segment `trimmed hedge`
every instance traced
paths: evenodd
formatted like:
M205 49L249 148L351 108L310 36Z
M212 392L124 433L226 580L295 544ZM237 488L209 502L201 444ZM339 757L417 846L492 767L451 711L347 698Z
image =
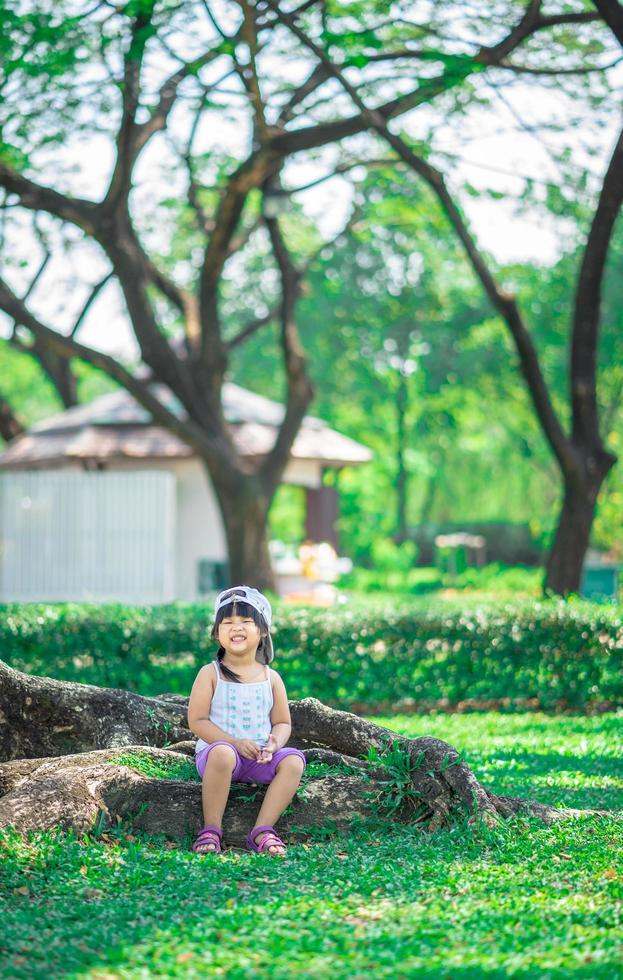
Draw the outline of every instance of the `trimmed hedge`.
M623 625L621 608L552 600L500 606L499 600L411 600L384 598L383 602L357 599L329 610L276 604L276 663L292 699L313 695L325 702L364 711L398 704L404 709L411 702L456 705L467 700L500 700L502 707L532 699L540 708L586 708L601 702L623 706ZM211 606L181 604L150 608L107 605L29 605L0 605L1 658L19 670L63 679L130 689L146 695L165 693L188 694L199 666L214 658L214 644L209 637Z

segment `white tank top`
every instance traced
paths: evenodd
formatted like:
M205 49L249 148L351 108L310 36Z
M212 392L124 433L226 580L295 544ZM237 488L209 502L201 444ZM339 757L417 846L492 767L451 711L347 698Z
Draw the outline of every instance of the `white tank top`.
M210 707L209 716L210 721L233 738L250 739L262 747L266 744L272 728L270 715L273 705L273 696L269 668L266 666L266 679L260 682L250 683L228 682L222 679L217 660L213 664L216 674L216 686ZM198 753L210 743L198 737L195 752Z

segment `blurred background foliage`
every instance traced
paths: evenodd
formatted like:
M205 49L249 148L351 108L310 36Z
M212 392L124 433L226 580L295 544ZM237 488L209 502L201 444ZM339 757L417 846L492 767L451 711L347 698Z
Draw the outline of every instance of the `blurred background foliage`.
M281 218L294 252L302 258L315 253L298 310L299 328L316 388L312 412L374 451L373 463L326 475L326 481L338 485L340 549L363 568L392 568L399 576L418 562L432 564L432 541L438 530L473 530L496 542L487 559L508 564L536 564L547 547L558 512L560 487L554 460L537 424L506 328L489 305L460 248L430 196L399 169L379 167L357 182L352 218L343 235L323 248L314 224L293 204ZM580 246L572 235L572 248L550 266L516 264L501 270L506 286L516 292L533 335L556 406L565 418L567 345ZM620 223L611 247L605 286L599 357L599 394L607 444L617 453L623 437L623 424L619 405L623 382L623 283L616 271L623 261L623 227ZM222 302L232 323L239 324L271 305L275 284L266 241L260 234L227 275ZM62 408L59 398L35 361L2 342L0 346L0 370L5 394L27 425ZM255 334L238 350L232 380L273 399L284 396L277 327L273 323ZM623 480L620 467L613 468L600 497L593 537L594 546L623 557ZM303 489L285 485L278 491L270 516L272 536L294 545L305 538ZM79 401L88 401L113 387L113 382L88 366L73 362L79 381ZM187 223L176 214L177 241L172 243L171 264L193 245ZM254 283L253 290L241 288L241 283Z
M313 410L344 433L370 446L376 455L370 465L326 475L339 486L342 550L364 565L376 564L380 541L415 538L427 564L432 529L474 529L486 533L486 525L506 525L506 533L495 530L504 563L535 561L548 544L558 512L560 489L556 467L536 420L507 331L484 297L459 247L427 193L397 171L372 171L358 185L353 222L339 240L322 251L309 273L306 294L299 307L299 326L317 389ZM568 339L580 250L575 240L574 247L551 266L517 264L501 270L506 286L517 294L531 330L556 407L566 422ZM599 356L599 394L607 444L616 452L623 436L619 399L623 388L622 282L619 274L623 247L623 227L620 223L611 250L605 285ZM239 353L235 381L274 398L279 376L276 332L273 345L257 334ZM593 538L595 546L623 556L623 480L619 466L611 472L600 498ZM302 489L281 487L271 513L273 535L289 542L304 537ZM396 484L402 471L407 485L402 511ZM289 216L300 238L305 237L303 216Z
M431 564L434 535L440 530L471 529L489 538L488 559L503 564L537 564L550 543L560 505L560 476L536 419L507 330L483 294L454 235L430 193L396 163L383 162L388 147L373 135L356 139L341 163L362 155L368 167L345 168L355 193L347 229L333 242L323 243L315 223L290 194L280 218L291 251L303 263L312 256L296 318L317 392L311 411L375 452L371 464L325 475L340 488L339 548L363 570L377 569L377 586L386 574L412 577L424 586L435 578L414 572L413 563ZM556 183L523 177L513 207L556 225L563 243L553 264L523 263L503 268L487 257L508 289L516 294L535 343L557 413L568 424L568 344L577 272L597 186L590 172L592 132L612 118L612 35L589 19L530 36L521 53L534 70L555 68L566 74L533 76L533 106L548 87L570 100L575 112L563 120L534 118L538 136L581 130L586 133L580 157L562 140L548 144L560 178ZM446 137L452 131L459 151L473 121L500 103L513 75L490 76L468 60L465 51L498 40L501 25L516 24L526 11L520 0L501 0L467 11L461 3L435 4L426 22L417 22L412 3L375 0L324 3L320 41L347 66L359 71L362 95L393 94L412 82L413 64L397 59L388 78L375 68L375 54L404 44L417 46L423 101L430 81L430 113L418 116L417 149L453 178L455 168ZM118 93L104 70L105 57L117 58L128 38L115 19L60 0L22 11L11 1L3 3L2 61L14 84L6 93L2 157L18 168L39 162L71 137L111 136L118 120ZM184 287L196 286L203 241L191 204L174 189L179 162L163 153L160 189L146 209L138 190L133 216L153 259ZM619 405L623 384L622 279L623 229L620 221L609 250L600 335L598 391L605 444L619 454L623 424ZM268 312L275 303L278 283L265 229L259 228L227 266L219 299L230 337L248 320ZM0 341L1 391L26 426L61 409L60 399L35 361ZM285 396L277 325L265 326L236 351L231 379L273 399ZM592 544L623 558L623 478L620 465L612 469L600 494ZM123 8L128 19L147 9L156 11L145 41L157 60L160 41L187 36L188 23L203 11L193 0L175 4L136 0ZM194 156L199 202L207 213L214 212L222 183L240 162L220 144ZM304 538L303 489L282 485L270 514L272 536L295 545ZM81 403L111 389L114 383L88 366L73 362ZM230 92L203 94L209 119L235 123L241 117ZM182 332L176 311L154 292L158 321L171 337ZM287 33L273 33L274 55L285 72L297 47ZM257 224L262 194L252 191L241 219L241 236ZM461 181L464 199L478 196L507 205L512 196ZM332 103L351 109L347 98L335 88L318 99L318 118L331 117ZM317 15L313 8L300 14L302 26L315 36ZM268 73L264 83L269 96L285 81ZM74 165L66 159L59 184L66 183ZM24 265L24 257L8 255L8 266ZM499 213L513 235L507 208ZM581 4L588 18L594 6Z

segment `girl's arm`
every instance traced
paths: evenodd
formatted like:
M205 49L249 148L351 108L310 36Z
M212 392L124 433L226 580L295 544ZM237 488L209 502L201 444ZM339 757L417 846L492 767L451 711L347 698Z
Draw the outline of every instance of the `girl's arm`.
M285 685L277 672L271 670L271 675L273 695L273 705L270 715L272 727L267 748L273 752L285 746L291 734L291 719Z

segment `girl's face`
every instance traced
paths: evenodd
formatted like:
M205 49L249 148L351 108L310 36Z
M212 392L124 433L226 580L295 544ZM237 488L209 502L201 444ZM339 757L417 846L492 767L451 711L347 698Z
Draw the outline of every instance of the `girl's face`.
M260 630L252 618L234 615L226 615L221 621L218 627L218 641L228 655L243 656L250 654L254 656L259 644L261 636Z

